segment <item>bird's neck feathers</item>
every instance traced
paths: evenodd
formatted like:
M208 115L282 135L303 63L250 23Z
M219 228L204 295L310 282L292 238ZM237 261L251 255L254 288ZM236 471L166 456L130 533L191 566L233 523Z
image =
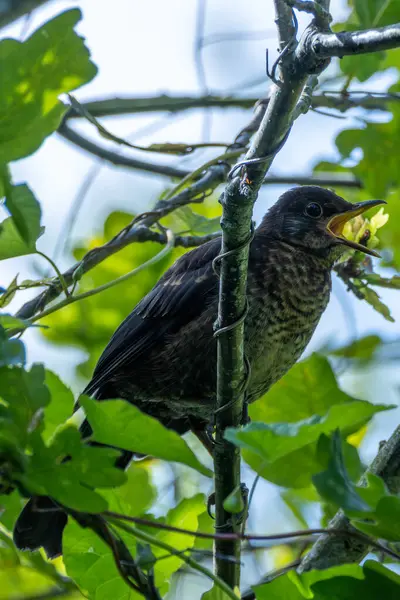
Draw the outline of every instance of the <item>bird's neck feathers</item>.
M314 247L313 243L315 239L306 240L296 234L295 226L292 227L290 221L272 207L266 214L256 231L256 235L263 246L274 246L282 244L286 247L289 247L300 256L307 257L320 267L326 269L331 269L335 263L343 253L344 249L340 244L331 244Z

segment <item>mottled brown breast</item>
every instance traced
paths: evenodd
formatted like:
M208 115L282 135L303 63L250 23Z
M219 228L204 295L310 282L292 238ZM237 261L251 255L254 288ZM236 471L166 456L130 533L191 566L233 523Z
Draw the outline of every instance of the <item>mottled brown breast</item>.
M311 338L320 318L328 303L331 287L330 267L319 258L282 242L277 242L268 246L268 259L263 265L259 264L263 255L262 249L253 260L249 275L249 312L246 324L246 336L245 345L246 353L251 364L251 377L248 394L250 403L266 392L270 386L286 373L302 354Z

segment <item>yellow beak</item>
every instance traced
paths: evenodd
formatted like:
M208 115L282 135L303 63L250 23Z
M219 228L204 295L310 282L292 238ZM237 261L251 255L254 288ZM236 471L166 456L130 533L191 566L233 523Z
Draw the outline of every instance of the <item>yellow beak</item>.
M326 227L328 232L335 237L340 240L340 242L354 249L376 257L381 257L375 250L370 249L365 246L344 237L343 232L343 228L348 221L372 208L387 203L383 200L370 200L368 201L360 202L352 205L352 208L331 218Z

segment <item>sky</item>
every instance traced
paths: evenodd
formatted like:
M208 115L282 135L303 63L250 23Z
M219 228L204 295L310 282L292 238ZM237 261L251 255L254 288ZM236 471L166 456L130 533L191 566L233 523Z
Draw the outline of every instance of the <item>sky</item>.
M100 72L92 82L74 93L80 101L119 96L145 96L213 93L264 96L268 86L265 70L265 48L269 49L272 62L276 56L277 43L272 0L249 0L242 2L219 0L200 2L185 0L148 0L144 2L117 0L113 2L56 0L35 11L28 21L22 19L3 30L0 37L26 38L42 23L66 9L79 6L84 14L77 30L85 39ZM86 176L100 162L55 135L49 137L34 155L12 164L12 172L15 183L28 182L41 203L46 230L37 247L51 256L65 229L69 211ZM139 212L148 209L170 182L165 178L103 164L86 196L73 230L72 242L90 236L101 229L105 218L112 210L121 209ZM156 132L134 138L139 143L166 142L201 142L205 131L213 141L231 141L249 118L249 112L237 109L224 112L215 108L206 115L200 110L188 111L177 117L153 114L143 116L106 118L102 121L114 134L127 137L146 127L161 126ZM332 300L307 351L312 351L328 340L340 344L356 334L376 333L391 338L399 337L400 305L395 291L383 290L382 296L397 320L395 324L388 323L368 306L347 294L342 283L334 280ZM356 123L357 113L353 111L348 119L336 119L311 112L297 120L288 141L273 163L271 174L308 174L319 160L332 160L337 156L334 141L337 132ZM385 402L398 402L399 377L391 366L381 366L361 377L354 372L345 374L340 381L345 389L371 401L379 402L381 385L385 382ZM34 330L26 333L29 362L43 361L73 387L75 365L83 358L79 351L57 347L57 351ZM36 277L40 258L24 257L1 262L0 285L6 286L18 271L21 279ZM391 433L394 415L389 413L378 416L363 447L365 459L375 454L378 441ZM255 217L258 221L267 209L286 188L282 186L264 186L255 208ZM201 153L190 159L166 158L163 162L190 167L200 165L211 154ZM390 72L368 82L368 90L384 90L394 76ZM226 38L223 42L209 44L199 53L195 48L203 21L203 37ZM346 4L340 0L332 0L331 10L336 22L346 18ZM94 139L98 139L90 124L74 124ZM71 264L71 256L65 252L57 262L64 269ZM26 291L11 307L17 309L30 295ZM351 332L343 313L350 310L354 322ZM308 20L302 13L299 18L300 30ZM238 39L251 32L252 39ZM127 155L137 155L136 151L126 150ZM258 80L259 84L253 87L247 84ZM205 6L204 14L198 9Z

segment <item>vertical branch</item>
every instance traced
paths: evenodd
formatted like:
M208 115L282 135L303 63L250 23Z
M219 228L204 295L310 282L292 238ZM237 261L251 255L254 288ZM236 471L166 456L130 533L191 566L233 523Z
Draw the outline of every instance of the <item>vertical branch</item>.
M244 362L244 319L246 308L247 271L252 211L256 196L253 192L245 196L238 176L227 188L222 196L223 216L221 220L222 238L220 281L220 295L218 312L217 347L217 392L216 435L214 453L216 516L216 532L221 533L240 533L240 519L237 514L232 514L224 509L224 500L235 490L240 494L240 450L223 438L226 427L237 427L241 424L243 411L245 371ZM217 575L234 588L240 584L240 540L224 540L216 539L215 546ZM230 556L232 560L222 559Z
M283 144L290 130L292 113L301 95L308 75L303 73L291 81L288 77L281 85L275 85L266 111L251 148L243 164L247 174L235 177L227 186L221 198L223 213L221 222L222 234L222 247L219 262L221 267L217 329L217 387L216 434L214 454L216 519L216 533L240 533L241 515L225 510L224 501L233 491L240 495L240 450L223 438L226 427L238 427L242 423L246 374L244 351L244 320L247 308L246 292L251 223L253 206L265 175L276 153ZM238 587L240 580L240 541L216 539L215 544L216 574L233 588ZM281 42L286 46L293 37L292 12L282 0L275 0L276 14Z

